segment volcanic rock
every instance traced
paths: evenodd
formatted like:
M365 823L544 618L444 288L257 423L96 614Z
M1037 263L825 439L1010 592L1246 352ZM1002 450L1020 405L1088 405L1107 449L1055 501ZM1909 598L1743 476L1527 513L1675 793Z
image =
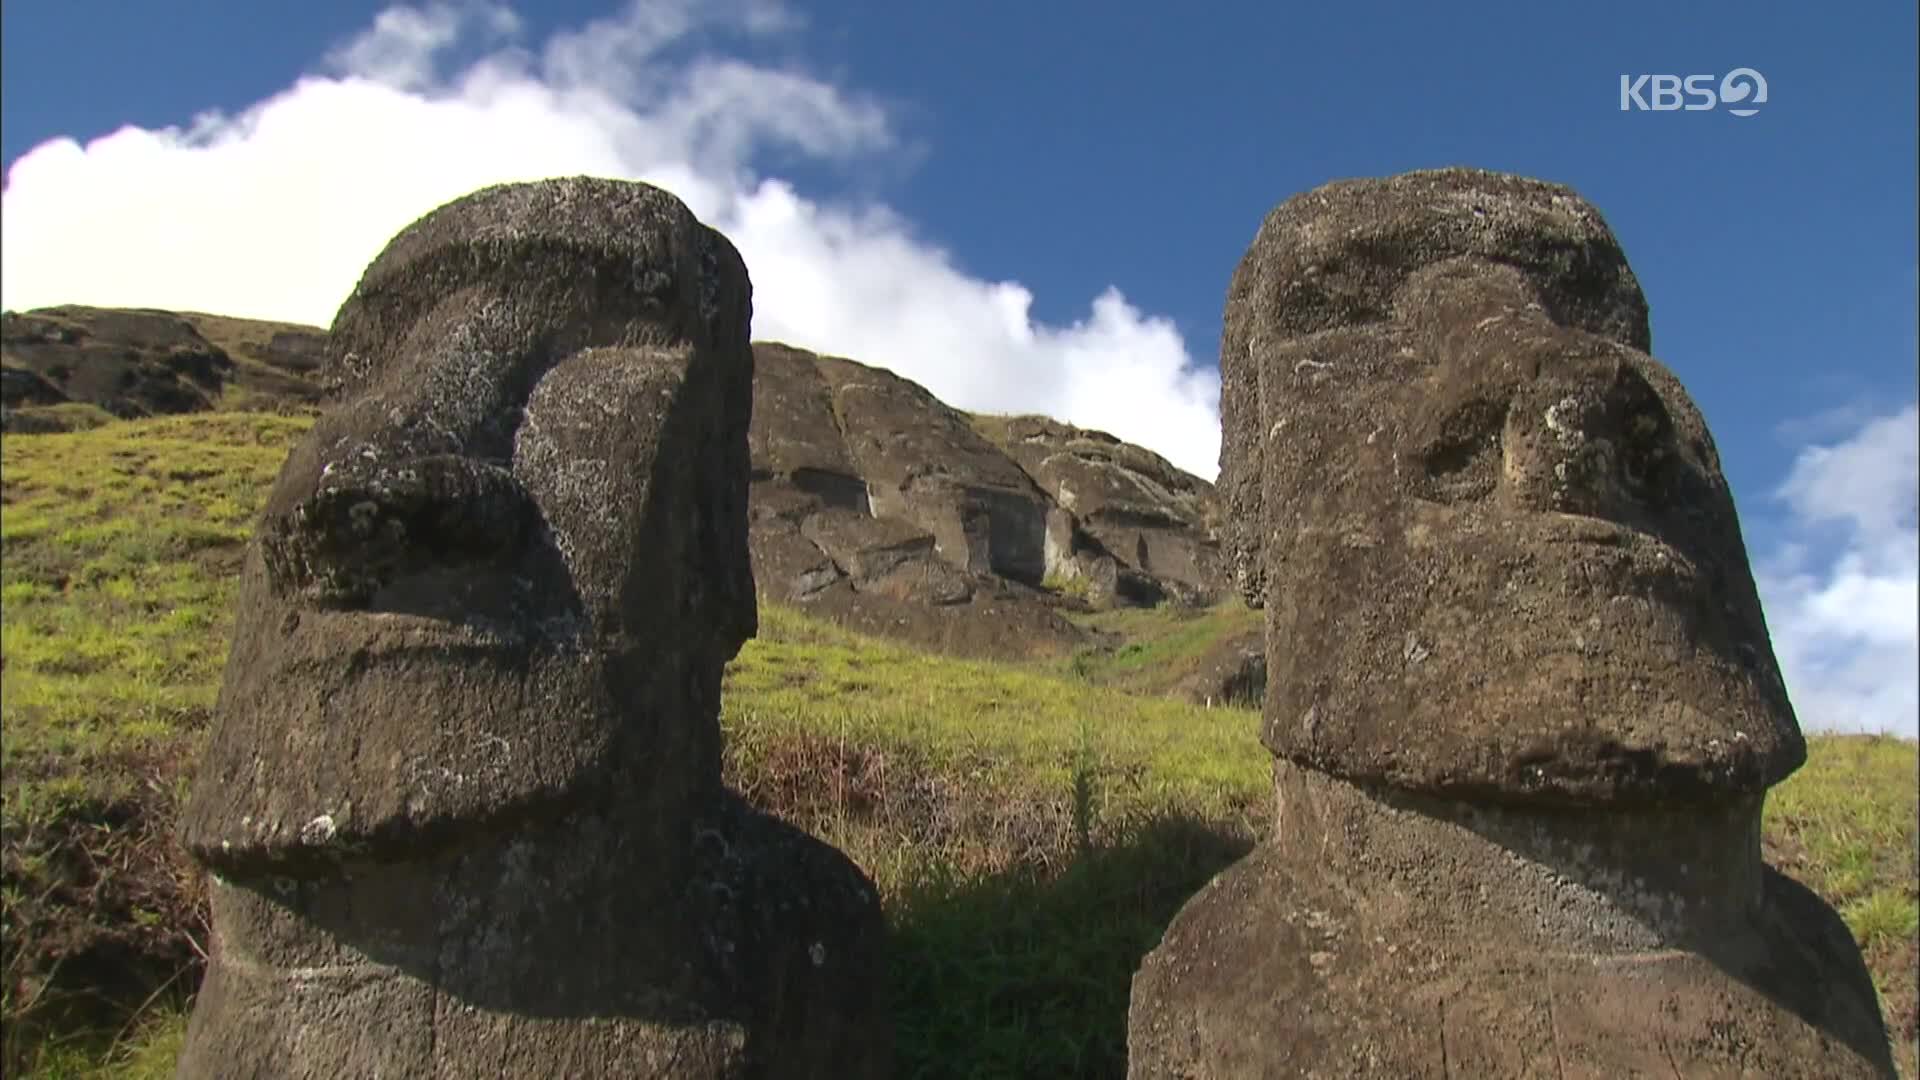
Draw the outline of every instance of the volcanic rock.
M1050 497L1060 513L1049 525L1046 563L1049 575L1067 580L1100 573L1085 565L1088 552L1107 559L1114 573L1124 578L1123 599L1152 603L1166 597L1192 606L1212 603L1222 591L1223 568L1216 528L1217 507L1213 485L1178 469L1157 454L1103 432L1081 429L1044 416L982 417L980 425Z
M1041 417L971 415L949 407L917 384L881 369L772 342L756 343L751 548L762 594L859 629L961 654L1004 658L1065 655L1088 638L1060 614L1062 591L1096 607L1172 602L1209 604L1226 590L1224 566L1214 532L1213 488L1140 447Z

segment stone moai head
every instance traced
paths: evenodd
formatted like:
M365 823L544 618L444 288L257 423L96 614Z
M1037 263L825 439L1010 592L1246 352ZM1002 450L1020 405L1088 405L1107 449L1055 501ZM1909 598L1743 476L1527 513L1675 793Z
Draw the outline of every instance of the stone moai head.
M1269 666L1263 741L1279 757L1347 779L1434 793L1530 802L1616 805L1758 793L1800 765L1805 749L1775 661L1727 485L1703 418L1671 372L1650 357L1646 302L1616 240L1593 207L1564 187L1492 172L1451 169L1329 184L1285 201L1268 216L1231 282L1222 351L1222 489L1232 522L1228 539L1248 601L1266 606Z
M1702 417L1672 375L1649 357L1646 305L1616 241L1594 208L1563 187L1498 173L1451 169L1330 184L1282 202L1266 219L1231 282L1222 347L1222 490L1242 589L1265 608L1268 670L1263 741L1276 758L1274 832L1185 905L1134 977L1129 1010L1130 1075L1829 1075L1892 1074L1870 978L1844 923L1811 893L1763 865L1760 826L1764 790L1800 765L1806 752L1777 669L1726 483Z
M210 745L182 829L190 850L216 869L244 880L249 870L293 873L315 861L424 854L447 835L565 807L615 785L652 803L664 837L679 835L689 800L717 788L720 669L755 630L754 592L746 545L747 419L751 409L750 280L736 249L671 195L646 184L578 178L490 187L435 210L396 236L365 273L330 332L338 402L289 456L269 497L242 583L234 641Z

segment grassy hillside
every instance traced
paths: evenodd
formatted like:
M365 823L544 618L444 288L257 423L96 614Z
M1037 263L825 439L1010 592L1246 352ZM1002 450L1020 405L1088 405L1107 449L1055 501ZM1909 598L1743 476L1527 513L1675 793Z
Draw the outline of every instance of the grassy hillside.
M1226 608L1191 616L1134 612L1093 617L1117 644L1047 668L950 661L840 631L784 609L762 609L762 633L730 668L724 706L728 780L755 800L846 849L880 884L890 920L901 1076L1116 1076L1123 1071L1127 979L1184 899L1251 844L1269 810L1265 758L1254 740L1258 717L1248 710L1191 707L1156 695L1219 636L1245 629L1252 615ZM237 567L253 513L304 419L239 413L110 424L68 435L8 437L0 445L0 726L0 872L6 1074L168 1076L206 941L204 901L197 877L169 839L174 814L217 691ZM1916 941L1916 747L1893 739L1814 739L1812 761L1768 801L1767 854L1835 903L1863 943L1901 1046L1914 1041Z

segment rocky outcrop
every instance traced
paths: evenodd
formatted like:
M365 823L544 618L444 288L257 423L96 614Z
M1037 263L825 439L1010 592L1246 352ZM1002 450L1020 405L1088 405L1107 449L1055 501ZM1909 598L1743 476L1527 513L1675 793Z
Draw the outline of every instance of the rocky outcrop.
M1056 580L1084 579L1129 601L1152 603L1165 598L1191 604L1210 604L1222 591L1223 569L1216 529L1217 507L1213 485L1178 469L1157 454L1103 432L1083 429L1041 416L974 417L975 426L1001 447L1052 500L1046 538L1046 572Z
M1019 467L973 431L964 415L944 405L918 385L885 371L834 357L820 357L814 362L832 397L833 410L849 455L865 484L870 515L913 523L933 537L935 553L952 566L976 574L991 574L1020 584L1040 585L1045 573L1043 534L1048 500Z
M878 368L764 341L756 345L751 547L763 596L809 608L855 628L974 655L1015 656L1062 653L1084 640L1043 586L1070 588L1099 605L1176 600L1204 603L1220 590L1219 561L1210 531L1211 487L1138 447L1035 417L977 417L950 408L917 384Z
M1704 421L1673 374L1647 355L1646 304L1615 240L1595 209L1565 188L1497 173L1449 170L1332 184L1281 203L1266 220L1231 282L1222 347L1225 498L1238 580L1264 611L1268 677L1262 741L1274 756L1278 812L1273 836L1188 903L1135 975L1129 1021L1130 1075L1664 1075L1891 1076L1888 1047L1863 959L1838 917L1809 892L1761 863L1758 831L1765 791L1802 764L1805 749L1770 646L1731 498Z
M210 870L215 943L181 1056L181 1076L883 1076L888 1064L880 911L873 885L837 851L747 806L720 784L721 670L757 626L747 542L750 284L737 252L669 194L644 184L576 179L488 188L435 211L400 233L367 270L330 333L340 398L289 456L268 499L243 576L234 640L205 756L181 822L185 847Z
M310 405L318 401L321 389L310 377L318 366L325 339L323 331L295 326L164 311L108 309L71 306L0 315L0 403L6 413L0 428L9 431L42 428L33 421L44 407L74 403L96 406L114 417L129 418L182 413L232 406L228 388L237 388L248 403Z
M964 418L919 387L888 372L776 344L757 343L755 353L750 547L761 597L803 607L855 629L966 655L1009 657L1064 653L1083 637L1042 591L1039 538L1047 500L1019 470L970 429Z

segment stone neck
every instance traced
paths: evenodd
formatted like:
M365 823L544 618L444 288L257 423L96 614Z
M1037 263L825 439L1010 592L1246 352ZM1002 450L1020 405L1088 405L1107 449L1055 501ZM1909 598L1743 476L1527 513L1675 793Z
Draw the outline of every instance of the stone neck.
M1760 846L1761 795L1745 795L1702 806L1575 809L1465 802L1350 782L1280 759L1275 766L1277 809L1274 843L1290 861L1346 883L1347 888L1404 903L1426 923L1438 919L1480 928L1544 950L1601 951L1679 947L1725 935L1733 922L1745 922L1760 902L1763 874Z

